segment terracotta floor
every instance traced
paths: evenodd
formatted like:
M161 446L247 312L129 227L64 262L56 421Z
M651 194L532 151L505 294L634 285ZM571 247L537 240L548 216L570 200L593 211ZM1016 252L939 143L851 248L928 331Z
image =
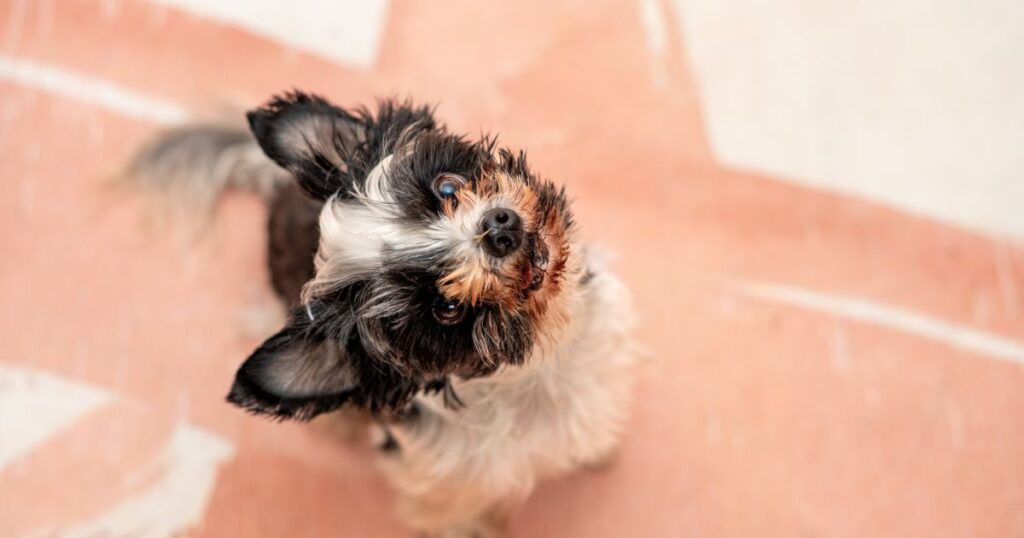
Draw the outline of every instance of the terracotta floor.
M159 123L215 109L217 103L254 104L290 86L319 91L342 103L365 103L375 95L398 94L440 103L440 114L458 131L494 130L510 145L528 147L536 167L570 187L585 236L618 252L618 267L633 289L644 320L638 335L654 359L641 384L622 459L615 468L544 484L512 522L514 537L838 536L1024 536L1024 249L1019 242L975 234L848 197L796 187L774 178L728 169L714 160L702 128L701 103L678 34L669 31L655 78L639 11L630 3L542 3L396 0L390 3L377 61L369 68L342 67L216 22L150 4L68 0L58 3L0 0L0 11L23 22L5 27L0 66L0 315L0 536L405 536L391 515L389 494L363 451L340 445L319 429L253 419L222 402L235 368L268 329L257 314L272 302L263 267L263 209L256 200L234 195L223 204L213 228L194 245L142 228L139 203L106 195L101 182Z

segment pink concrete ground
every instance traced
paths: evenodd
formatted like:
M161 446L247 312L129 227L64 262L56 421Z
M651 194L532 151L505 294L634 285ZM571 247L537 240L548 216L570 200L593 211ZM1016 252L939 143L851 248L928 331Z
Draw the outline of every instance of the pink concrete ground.
M455 130L500 132L504 143L529 148L535 167L570 187L585 236L618 252L617 266L634 291L643 321L638 336L655 357L641 384L621 459L615 468L544 484L512 522L513 536L1024 536L1024 248L1018 243L984 237L845 197L794 187L770 178L723 168L712 157L701 125L701 105L677 35L669 35L668 85L654 85L637 8L627 4L393 1L377 61L371 70L344 68L278 46L233 28L144 3L125 3L112 15L102 2L67 0L52 14L41 3L0 1L0 14L20 10L28 23L2 41L0 53L66 69L200 110L217 100L253 104L291 86L318 91L341 103L364 103L375 95L406 94L434 103ZM0 83L0 254L0 365L23 367L103 390L113 398L0 469L0 536L79 530L77 535L314 536L406 536L391 514L390 496L362 450L339 444L320 429L253 419L222 402L235 368L259 340L248 313L271 302L263 266L263 209L257 201L239 195L226 200L212 229L194 246L142 228L140 203L105 195L101 182L156 125L56 93L10 81ZM213 483L153 494L169 469L150 469L183 423L212 434L231 448L213 467ZM121 527L111 512L142 496L172 512L192 494L200 499L195 517L176 528L148 520ZM797 289L818 299L797 304L779 291ZM17 435L19 424L7 424L0 435ZM33 408L24 408L18 420L33 422ZM928 319L932 330L904 321Z

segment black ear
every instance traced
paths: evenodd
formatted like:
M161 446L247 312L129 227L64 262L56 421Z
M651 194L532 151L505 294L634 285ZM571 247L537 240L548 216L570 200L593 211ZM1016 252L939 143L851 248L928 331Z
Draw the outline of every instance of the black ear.
M263 107L250 111L247 115L251 130L266 155L296 176L301 187L312 197L323 200L338 192L348 192L352 187L349 161L353 153L365 138L365 117L353 115L320 97L295 91L274 98Z
M253 413L269 415L276 418L307 420L319 414L337 409L350 400L358 387L356 370L343 340L322 331L313 331L302 308L292 316L288 325L261 345L244 363L238 371L234 383L228 396L228 401Z

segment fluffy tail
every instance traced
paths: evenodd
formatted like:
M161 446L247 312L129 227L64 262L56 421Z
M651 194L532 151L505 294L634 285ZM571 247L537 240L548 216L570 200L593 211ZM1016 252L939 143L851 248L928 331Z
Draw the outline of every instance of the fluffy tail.
M144 145L131 161L122 178L130 187L140 190L159 207L170 213L192 216L209 217L218 199L226 190L236 189L254 193L269 201L277 190L291 180L289 174L265 156L250 132L241 128L219 125L191 125L165 131Z

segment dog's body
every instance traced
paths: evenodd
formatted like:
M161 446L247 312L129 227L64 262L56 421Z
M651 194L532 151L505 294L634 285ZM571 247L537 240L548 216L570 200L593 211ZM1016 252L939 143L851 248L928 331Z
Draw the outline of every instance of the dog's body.
M251 411L283 418L305 419L346 406L372 414L382 439L381 464L399 495L402 519L414 529L445 536L487 536L499 533L507 511L529 494L537 480L604 462L615 453L628 410L634 358L629 332L633 312L623 285L576 242L565 194L529 172L523 155L496 149L492 140L471 143L447 133L428 109L385 101L377 113L349 113L315 97L291 93L248 115L255 139L242 132L211 128L186 128L160 138L137 158L132 175L160 188L185 173L193 191L243 187L265 194L270 205L269 262L273 287L292 309L287 326L262 345L242 366L228 400ZM256 145L271 159L261 158Z
M630 309L623 285L600 267L593 267L594 272L574 309L574 324L561 344L530 358L523 366L503 369L489 376L453 382L453 389L464 405L454 410L445 405L442 394L421 394L414 400L421 412L414 420L391 427L401 452L383 459L390 480L404 498L403 518L416 528L439 530L453 526L480 531L479 525L499 525L506 509L528 496L537 480L565 473L580 467L601 465L614 456L628 408L633 357L629 340L627 319L619 317Z

